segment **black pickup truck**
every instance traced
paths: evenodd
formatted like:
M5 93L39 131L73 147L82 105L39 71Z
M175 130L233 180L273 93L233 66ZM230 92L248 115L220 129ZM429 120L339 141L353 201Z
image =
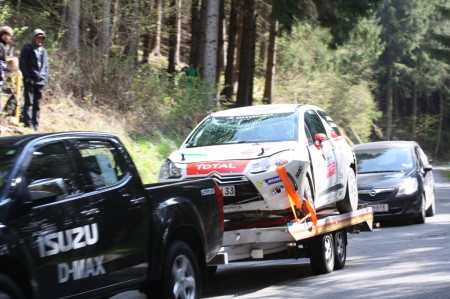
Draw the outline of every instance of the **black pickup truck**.
M90 132L67 132L0 138L0 298L105 298L129 289L139 289L150 298L200 298L202 281L207 275L207 263L216 255L222 243L223 225L223 196L221 191L211 179L181 183L144 185L130 156L118 138L109 134Z

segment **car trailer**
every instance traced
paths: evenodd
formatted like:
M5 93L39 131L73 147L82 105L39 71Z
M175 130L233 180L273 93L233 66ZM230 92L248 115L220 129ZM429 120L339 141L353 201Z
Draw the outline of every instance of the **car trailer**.
M263 260L309 258L313 271L317 274L324 274L339 269L344 268L346 260L347 233L356 233L364 231L372 231L373 221L373 212L371 207L362 207L355 211L343 214L327 212L324 216L319 212L306 219L290 221L284 225L260 228L244 228L224 232L222 247L218 255L209 264L209 273L213 274L219 265L226 264L230 262Z

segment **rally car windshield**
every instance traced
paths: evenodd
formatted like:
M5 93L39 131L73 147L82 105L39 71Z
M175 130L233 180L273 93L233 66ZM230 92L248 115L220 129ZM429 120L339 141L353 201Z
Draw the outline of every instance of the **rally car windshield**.
M389 172L401 172L411 170L414 165L411 148L402 147L394 147L392 148L369 149L363 150L355 150L355 152L357 163L357 169L358 173L366 173Z
M10 176L12 169L14 160L17 152L16 149L7 147L8 148L0 148L0 194L2 194L5 188L7 182Z
M210 117L203 122L192 135L187 143L187 147L194 147L229 144L244 143L293 141L297 140L297 118L295 113L278 113L276 114L253 115L218 117Z

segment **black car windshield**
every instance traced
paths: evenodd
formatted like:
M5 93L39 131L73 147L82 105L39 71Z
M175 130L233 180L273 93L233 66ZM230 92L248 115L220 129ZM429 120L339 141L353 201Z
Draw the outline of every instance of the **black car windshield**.
M2 194L4 190L8 180L11 174L12 169L14 160L17 152L16 149L7 147L0 147L0 194Z
M195 147L217 145L241 143L268 142L293 141L297 140L297 120L296 113L284 113L257 115L234 116L220 117L211 117L205 120L197 129L187 142L187 147Z
M355 152L357 163L357 172L360 173L387 172L394 172L407 171L413 169L414 163L413 154L410 148L404 147L394 147L390 148L382 148L358 150L355 150Z

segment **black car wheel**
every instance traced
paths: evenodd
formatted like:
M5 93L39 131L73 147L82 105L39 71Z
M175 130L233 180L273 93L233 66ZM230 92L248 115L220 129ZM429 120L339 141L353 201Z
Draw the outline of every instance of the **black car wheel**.
M332 272L334 268L335 262L335 247L332 234L328 233L326 234L320 235L314 238L311 243L309 249L311 266L313 270L316 274L324 274Z
M163 268L162 280L162 284L157 287L163 298L172 299L199 299L201 291L201 278L197 260L190 247L184 241L174 241L169 247Z
M418 224L422 224L425 223L426 213L426 209L425 205L426 205L425 195L423 194L422 193L421 200L421 204L419 214L413 218L414 223Z
M19 286L11 279L8 277L2 274L0 274L0 298L15 299L23 299L24 297L20 290Z
M341 229L343 230L336 231L334 234L335 256L335 260L334 269L337 270L344 268L346 261L346 245L347 247L346 233L345 229Z
M431 217L435 215L435 200L433 197L433 199L430 206L426 211L426 217Z

